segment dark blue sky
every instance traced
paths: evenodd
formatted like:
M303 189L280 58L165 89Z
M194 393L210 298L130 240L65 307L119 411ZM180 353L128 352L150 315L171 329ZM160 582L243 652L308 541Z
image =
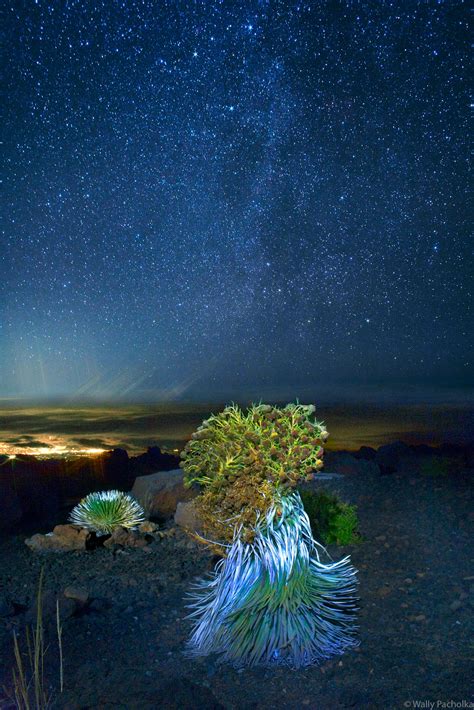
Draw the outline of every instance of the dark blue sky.
M5 4L3 27L7 105L2 130L6 153L0 291L0 397L195 398L284 395L290 397L358 386L395 393L415 384L433 388L467 384L471 365L469 300L472 248L468 240L467 193L467 128L471 102L467 86L467 4L461 1L227 2L37 0Z

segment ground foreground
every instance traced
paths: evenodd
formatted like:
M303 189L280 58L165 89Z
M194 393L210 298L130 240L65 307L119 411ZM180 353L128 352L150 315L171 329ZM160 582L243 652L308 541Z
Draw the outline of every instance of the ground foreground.
M325 488L337 491L348 502L357 504L363 541L351 547L329 549L335 559L349 553L360 572L360 648L303 671L256 669L240 671L219 664L215 658L192 660L182 654L189 631L184 598L193 578L211 568L214 560L179 530L144 550L115 551L101 550L37 556L24 545L24 535L8 535L0 543L0 686L9 685L12 663L12 629L21 629L29 616L41 565L45 567L46 615L55 626L49 601L69 586L85 588L90 599L65 619L63 633L65 690L59 695L54 633L50 632L51 646L47 671L54 688L54 706L71 710L90 708L145 709L152 708L260 709L281 708L392 708L417 707L416 702L434 702L437 707L473 707L471 674L474 655L471 618L474 607L474 567L472 558L473 504L468 472L434 477L411 472L383 475L368 465L365 471L323 484ZM12 707L4 696L0 708Z

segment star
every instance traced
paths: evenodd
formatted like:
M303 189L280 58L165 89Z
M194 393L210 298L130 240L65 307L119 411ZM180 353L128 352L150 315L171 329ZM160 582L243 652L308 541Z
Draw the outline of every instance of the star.
M151 3L106 3L99 14L69 2L60 11L37 1L7 6L4 20L5 51L5 218L2 234L0 296L0 397L90 396L144 398L169 390L197 400L253 394L259 400L264 383L295 393L347 381L402 382L465 382L471 285L466 156L468 128L466 22L461 10L452 11L450 0L402 8L398 3L328 4L255 3L255 8L216 0L177 8L166 2L154 13Z

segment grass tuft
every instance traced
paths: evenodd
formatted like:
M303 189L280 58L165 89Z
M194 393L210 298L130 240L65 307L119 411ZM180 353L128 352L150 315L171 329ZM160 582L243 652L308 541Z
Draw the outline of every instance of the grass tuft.
M52 704L52 699L49 693L45 678L44 664L48 648L45 644L43 618L43 595L44 569L42 568L40 574L38 585L36 603L36 621L33 629L27 627L25 632L26 644L26 650L21 650L17 632L14 630L13 643L15 664L12 670L13 692L13 699L18 710L48 710ZM64 687L63 676L62 627L59 612L59 603L57 603L57 621L56 626L59 650L60 691L62 692Z

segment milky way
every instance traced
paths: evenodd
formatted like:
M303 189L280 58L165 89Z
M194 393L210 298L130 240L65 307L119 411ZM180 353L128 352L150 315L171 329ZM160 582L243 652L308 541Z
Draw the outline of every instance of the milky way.
M6 109L3 132L6 149L5 204L1 251L0 396L153 397L165 399L265 393L283 386L293 394L344 383L402 387L412 381L442 384L465 382L470 364L468 304L471 249L468 241L467 198L467 124L471 105L467 88L467 5L461 1L231 2L33 0L4 6Z

